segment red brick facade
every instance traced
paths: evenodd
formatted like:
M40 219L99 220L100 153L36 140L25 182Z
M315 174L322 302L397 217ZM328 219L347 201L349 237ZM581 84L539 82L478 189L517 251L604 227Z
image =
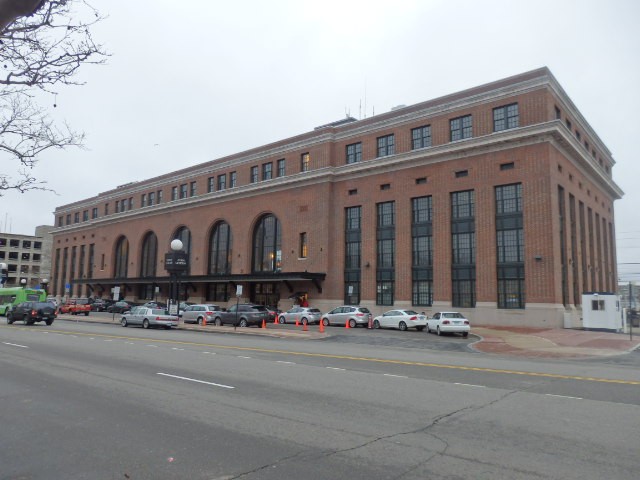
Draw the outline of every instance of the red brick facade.
M154 232L158 241L156 276L149 281L161 288L159 298L166 299L168 277L162 262L177 229L186 226L191 234L191 269L186 281L190 301L206 301L208 283L227 283L234 302L235 285L243 285L243 298L255 301L265 298L254 295L255 283L267 283L277 292L278 307L285 309L292 305L291 294L308 291L309 302L324 311L345 302L345 207L361 206L360 303L378 314L394 307L376 302L377 225L376 204L395 201L394 306L412 307L412 197L432 196L433 305L414 305L413 309L429 313L452 306L452 192L474 191L475 211L475 306L461 309L477 324L497 324L561 326L566 319L579 326L581 293L588 291L614 291L617 285L613 202L623 194L610 178L614 159L546 68L363 120L326 126L289 139L109 191L56 209L53 255L53 292L63 296L65 283L73 284L70 294L108 296L113 285L120 285L127 299L140 300L142 242L147 232ZM522 228L524 232L524 308L498 308L495 186L522 184ZM265 213L278 218L281 229L281 261L276 273L266 282L252 275L253 237L255 226ZM230 275L218 279L209 276L209 241L213 227L222 220L229 224L233 238ZM518 104L518 126L495 132L493 108ZM115 244L122 235L129 241L127 278L115 278ZM451 142L450 119L469 115L472 119L472 138ZM412 128L431 125L431 147L412 149ZM394 135L395 154L377 158L377 137ZM360 162L346 164L346 146L361 142ZM187 184L187 198L172 200L172 188ZM306 259L299 257L299 238L304 231L308 240ZM301 172L301 154L310 153L309 171ZM272 163L272 179L262 180L263 164ZM141 206L142 196L155 195L153 206ZM218 176L225 174L227 188L218 192ZM285 159L285 176L277 176L279 159ZM257 166L259 181L251 184L251 168ZM208 192L209 178L214 177L216 191ZM236 187L230 186L230 172L236 172ZM191 196L191 182L196 182L196 193ZM162 190L162 201L157 204L157 192Z

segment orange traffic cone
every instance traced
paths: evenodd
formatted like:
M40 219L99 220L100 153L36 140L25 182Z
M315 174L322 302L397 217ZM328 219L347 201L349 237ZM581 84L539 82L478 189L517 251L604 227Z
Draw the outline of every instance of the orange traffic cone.
M202 322L202 326L206 326L207 324L206 318L203 318Z
M307 322L303 322L303 331L308 331L308 329Z
M319 324L319 331L320 333L324 333L324 324L321 320Z
M349 323L350 323L348 319L345 324L345 328L349 329L350 327Z
M297 317L296 318L295 326L299 326L299 321Z
M260 327L264 329L268 328L266 326L266 322L263 318L262 327Z

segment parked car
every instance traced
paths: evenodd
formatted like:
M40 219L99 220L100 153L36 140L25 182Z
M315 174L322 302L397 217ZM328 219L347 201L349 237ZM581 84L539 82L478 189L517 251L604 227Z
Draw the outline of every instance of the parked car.
M130 325L140 325L144 328L147 329L151 327L162 327L168 329L178 326L178 317L174 315L167 315L164 308L155 309L142 306L138 306L123 314L121 320L121 324L124 328Z
M205 321L208 323L214 323L216 314L223 310L220 306L212 304L196 304L187 306L184 311L179 312L184 323L195 323L202 325Z
M427 332L436 332L439 336L443 333L461 333L463 337L467 337L470 330L470 322L460 312L437 312L432 317L427 319Z
M167 305L166 304L162 302L150 301L151 302L147 302L141 306L143 306L149 308L166 309L167 307Z
M278 320L280 324L293 323L297 321L303 324L317 324L321 321L322 314L320 310L316 308L295 306L287 311L279 314Z
M349 327L354 328L359 325L363 326L367 326L372 315L368 308L356 306L339 306L323 315L321 320L324 326L334 325L345 326L348 321Z
M427 318L424 314L420 314L412 310L391 310L384 313L380 316L375 317L373 321L373 328L396 328L402 331L405 331L409 328L414 328L419 331L421 331L427 326Z
M281 312L280 310L274 307L267 306L267 308L269 312L269 321L276 323Z
M54 321L56 317L56 307L50 302L38 302L29 301L16 304L7 314L7 323L12 324L16 321L21 321L26 325L31 325L37 322L44 321L47 325L51 325Z
M269 311L264 305L248 304L239 304L237 305L232 305L228 310L216 312L214 321L216 326L220 326L226 324L230 324L245 327L252 325L261 325L263 321L269 321Z
M107 308L109 304L106 300L99 298L98 299L94 299L92 303L91 304L91 310L94 311L99 312L106 311Z
M109 313L123 313L130 310L133 306L127 302L125 301L118 301L107 307L106 311Z
M92 309L88 298L73 298L62 304L58 308L58 314L65 314L78 315L82 314L88 316Z

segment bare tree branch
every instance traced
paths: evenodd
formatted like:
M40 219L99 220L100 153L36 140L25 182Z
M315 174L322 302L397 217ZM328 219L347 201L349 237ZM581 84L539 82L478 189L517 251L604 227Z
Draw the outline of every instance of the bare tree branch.
M75 76L83 64L103 64L108 56L102 45L95 43L89 29L104 18L84 0L0 0L0 22L9 15L15 15L15 19L0 30L0 126L0 196L7 190L13 189L23 191L48 189L29 173L50 150L81 146L85 135L73 131L66 125L56 126L44 109L38 106L29 91L36 89L52 93L56 85L71 85L82 84ZM17 170L19 175L14 179L9 172Z

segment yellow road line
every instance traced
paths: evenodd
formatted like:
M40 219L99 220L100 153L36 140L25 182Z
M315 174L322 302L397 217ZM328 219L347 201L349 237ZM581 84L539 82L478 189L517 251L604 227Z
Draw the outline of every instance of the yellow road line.
M184 345L232 350L249 351L253 352L303 356L317 358L326 358L376 363L426 367L479 372L538 377L557 379L564 379L628 385L640 385L640 381L613 379L567 375L548 373L520 371L516 370L498 369L420 362L373 358L374 357L359 357L347 355L325 354L261 348L220 345L215 344L172 340L154 339L91 333L55 331L48 331L48 333L54 333L66 335L75 335L149 342ZM32 331L34 330L23 327L12 327ZM37 332L44 332L39 328Z

